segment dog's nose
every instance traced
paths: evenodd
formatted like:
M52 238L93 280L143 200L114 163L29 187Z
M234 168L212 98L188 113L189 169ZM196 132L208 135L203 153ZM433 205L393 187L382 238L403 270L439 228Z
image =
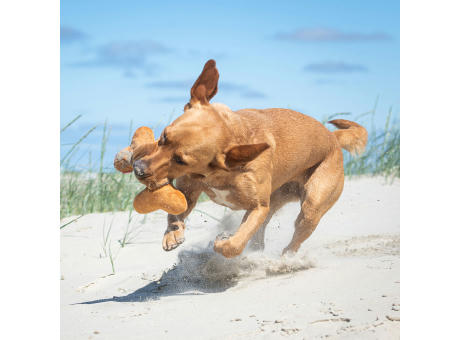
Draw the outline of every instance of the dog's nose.
M134 172L137 177L141 177L145 175L145 163L140 160L136 160L133 164L133 168Z

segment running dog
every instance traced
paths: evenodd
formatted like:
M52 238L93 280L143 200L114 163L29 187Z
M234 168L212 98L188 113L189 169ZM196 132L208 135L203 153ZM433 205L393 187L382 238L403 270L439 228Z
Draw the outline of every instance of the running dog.
M300 201L300 212L295 221L295 229L292 239L283 252L296 252L304 241L312 234L322 217L338 199L343 190L344 176L342 148L354 154L363 152L367 142L367 130L353 121L338 119L328 122L339 128L332 132L317 120L295 111L281 108L232 110L225 105L209 102L217 92L219 74L214 60L209 60L191 89L191 98L184 108L184 113L163 130L159 140L138 146L129 156L135 176L152 191L172 183L175 178L175 187L183 193L187 201L187 210L179 215L168 214L168 223L162 246L167 251L174 249L184 242L185 219L195 206L200 194L204 191L215 203L237 210L247 210L236 234L226 238L216 238L213 250L229 258L240 255L252 238L252 248L263 249L265 229L274 213L286 203L292 201Z

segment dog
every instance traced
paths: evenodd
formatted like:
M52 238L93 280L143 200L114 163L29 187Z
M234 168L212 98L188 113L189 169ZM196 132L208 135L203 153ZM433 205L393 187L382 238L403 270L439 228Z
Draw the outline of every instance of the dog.
M164 250L169 251L184 243L185 219L194 208L201 193L206 193L213 202L235 210L246 210L243 220L235 234L226 238L217 238L214 243L214 250L228 258L241 254L250 240L253 249L263 249L265 229L274 213L287 202L300 201L300 212L295 221L295 229L292 239L282 253L297 252L301 245L313 232L323 216L340 197L344 184L344 174L342 148L354 154L359 154L364 150L367 142L367 130L353 121L338 119L328 122L339 128L331 133L323 124L311 117L295 111L281 108L232 110L225 105L209 102L217 94L219 73L213 59L207 61L200 75L192 87L190 101L184 106L184 113L164 129L155 148L150 144L141 146L134 151L131 160L136 178L153 191L176 180L175 187L183 193L187 201L187 210L179 215L168 214L168 222L162 245Z

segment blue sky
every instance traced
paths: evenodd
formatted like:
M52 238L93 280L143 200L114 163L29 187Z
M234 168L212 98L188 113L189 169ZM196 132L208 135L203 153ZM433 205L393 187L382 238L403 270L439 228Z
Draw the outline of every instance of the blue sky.
M379 95L376 125L383 125L390 106L395 118L399 118L399 1L176 1L172 2L138 1L61 1L61 126L79 114L83 115L74 128L82 131L92 125L110 122L112 136L122 135L127 141L130 121L136 127L142 125L163 126L171 119L181 114L183 106L189 100L189 90L207 59L215 58L220 74L219 92L212 101L225 103L233 109L279 107L291 108L320 119L325 116L339 112L350 112L355 116L370 110Z

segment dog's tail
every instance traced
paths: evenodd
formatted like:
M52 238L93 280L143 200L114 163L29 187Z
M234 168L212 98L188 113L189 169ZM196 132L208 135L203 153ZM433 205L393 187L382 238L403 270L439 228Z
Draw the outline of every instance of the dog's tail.
M337 119L327 122L332 124L338 128L338 130L333 131L333 133L337 139L341 147L348 151L353 155L360 154L364 151L367 143L368 134L366 129L362 126L354 122L347 120L341 119Z

